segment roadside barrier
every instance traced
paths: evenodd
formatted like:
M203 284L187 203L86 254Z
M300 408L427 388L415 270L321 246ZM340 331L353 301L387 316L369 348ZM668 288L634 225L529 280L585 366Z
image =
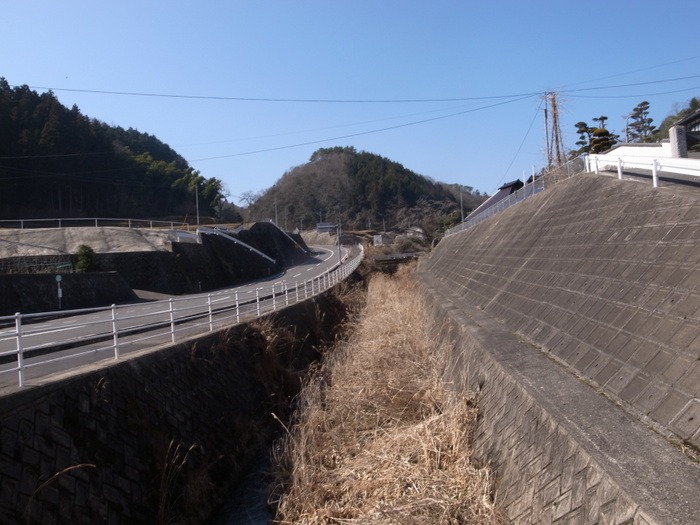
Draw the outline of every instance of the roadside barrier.
M16 373L19 386L24 386L27 371L36 367L51 364L51 372L68 370L79 357L91 363L108 357L119 359L126 352L173 343L208 332L246 322L303 301L322 293L344 280L356 270L364 257L364 250L359 246L360 253L351 259L337 264L332 269L313 279L292 283L283 280L266 287L223 290L211 293L191 295L158 301L98 308L8 316L0 317L0 385L8 384L7 377Z

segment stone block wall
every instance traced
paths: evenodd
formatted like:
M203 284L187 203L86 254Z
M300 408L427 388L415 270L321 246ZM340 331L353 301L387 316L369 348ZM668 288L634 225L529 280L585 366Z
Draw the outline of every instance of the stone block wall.
M700 484L700 469L666 441L542 353L514 334L503 324L477 310L466 311L461 307L459 294L440 285L430 273L420 273L425 297L431 305L441 334L453 343L444 378L456 391L477 393L479 416L474 441L474 460L491 466L495 479L495 503L514 524L694 524L700 511L697 489Z
M135 300L136 296L131 288L117 272L102 272L100 273L61 273L62 279L61 283L62 295L60 305L62 310L96 307ZM54 274L0 274L0 316L14 315L17 311L24 314L29 313L59 311L58 289Z
M700 439L700 192L692 188L660 188L594 175L578 175L471 228L441 241L431 255L419 262L419 276L444 333L455 343L445 379L459 390L477 391L480 412L474 455L495 470L496 502L514 523L696 523L700 512L700 466L680 450L698 451Z
M648 185L580 174L464 232L442 240L425 266L444 285L458 292L463 307L480 309L497 319L600 388L613 399L694 447L700 447L700 193L696 188L654 189Z
M206 522L240 476L249 468L281 425L272 413L283 420L299 387L306 365L318 356L316 348L333 339L342 309L329 293L286 309L274 317L275 340L284 347L273 346L263 331L251 326L241 326L184 343L141 353L122 360L85 368L64 379L57 378L0 396L0 524L99 523L187 523ZM317 308L327 313L321 321L317 316Z

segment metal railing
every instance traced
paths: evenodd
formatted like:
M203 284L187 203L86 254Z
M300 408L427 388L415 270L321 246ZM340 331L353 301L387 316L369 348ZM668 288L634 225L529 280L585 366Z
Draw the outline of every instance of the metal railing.
M532 182L519 189L508 196L482 211L477 210L468 216L463 222L456 226L447 230L444 235L446 237L458 233L487 219L514 205L515 205L559 182L577 174L584 172L585 166L584 161L582 157L578 157L569 161L563 165L539 176L533 178Z
M92 227L105 226L110 226L134 228L171 228L169 229L181 228L189 231L190 226L187 222L169 221L163 221L144 219L116 218L46 218L44 219L28 219L0 220L0 228L17 228L21 229L38 228Z
M24 386L26 370L51 363L52 369L67 370L76 359L92 356L91 362L111 357L116 360L125 352L176 342L191 337L245 322L316 296L341 282L356 270L365 255L360 245L360 253L347 262L338 264L332 269L315 278L292 284L284 281L269 286L245 290L233 289L151 302L107 307L35 314L22 314L0 317L0 378L8 374L17 374L19 386Z
M696 177L700 177L700 159L676 158L656 158L648 156L634 155L616 155L614 151L603 155L591 155L586 158L586 171L598 174L602 171L617 171L619 180L623 178L624 169L635 169L650 170L652 174L652 183L655 188L659 186L659 173L663 171L670 173Z

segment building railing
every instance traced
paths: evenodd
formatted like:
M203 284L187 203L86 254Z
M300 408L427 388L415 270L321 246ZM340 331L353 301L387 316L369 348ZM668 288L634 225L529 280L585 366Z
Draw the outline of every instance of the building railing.
M447 237L465 230L491 217L512 206L517 204L559 182L577 174L584 172L585 165L582 156L571 160L559 167L551 170L539 176L533 177L532 181L510 195L494 204L488 208L480 212L475 212L469 215L463 222L456 226L447 230L444 236Z
M234 289L151 302L107 307L34 314L22 314L0 317L0 377L16 373L19 386L25 386L25 373L32 368L51 363L54 369L66 370L80 357L93 356L93 360L108 357L119 359L124 352L178 342L184 339L249 321L320 294L342 281L355 271L363 259L364 251L360 245L360 253L348 261L338 263L334 268L315 278L292 284L284 282L253 289L242 290Z
M598 174L602 171L617 171L619 180L623 178L623 172L627 169L639 169L651 171L653 188L659 185L659 172L665 172L695 177L700 177L700 159L658 157L646 155L620 155L614 150L606 154L589 155L586 159L586 171ZM656 151L649 149L653 153Z
M163 221L144 219L116 218L46 218L44 219L28 219L0 220L0 228L12 228L16 229L43 228L87 227L111 226L113 227L146 228L152 229L157 228L184 229L189 231L190 226L187 222L171 221Z

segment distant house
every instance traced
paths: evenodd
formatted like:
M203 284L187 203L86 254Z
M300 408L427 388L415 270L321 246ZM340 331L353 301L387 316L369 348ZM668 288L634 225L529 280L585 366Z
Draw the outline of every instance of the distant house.
M490 197L471 213L470 216L475 215L484 211L523 187L524 183L520 179L516 179L501 186L496 193Z
M700 151L700 109L674 123L669 132L674 157L687 157L689 152L696 153Z
M414 238L425 239L426 237L425 231L421 228L416 226L412 226L407 229L405 235L409 238Z
M384 234L378 234L373 236L373 245L376 246L392 244L394 240L393 236L391 236Z

